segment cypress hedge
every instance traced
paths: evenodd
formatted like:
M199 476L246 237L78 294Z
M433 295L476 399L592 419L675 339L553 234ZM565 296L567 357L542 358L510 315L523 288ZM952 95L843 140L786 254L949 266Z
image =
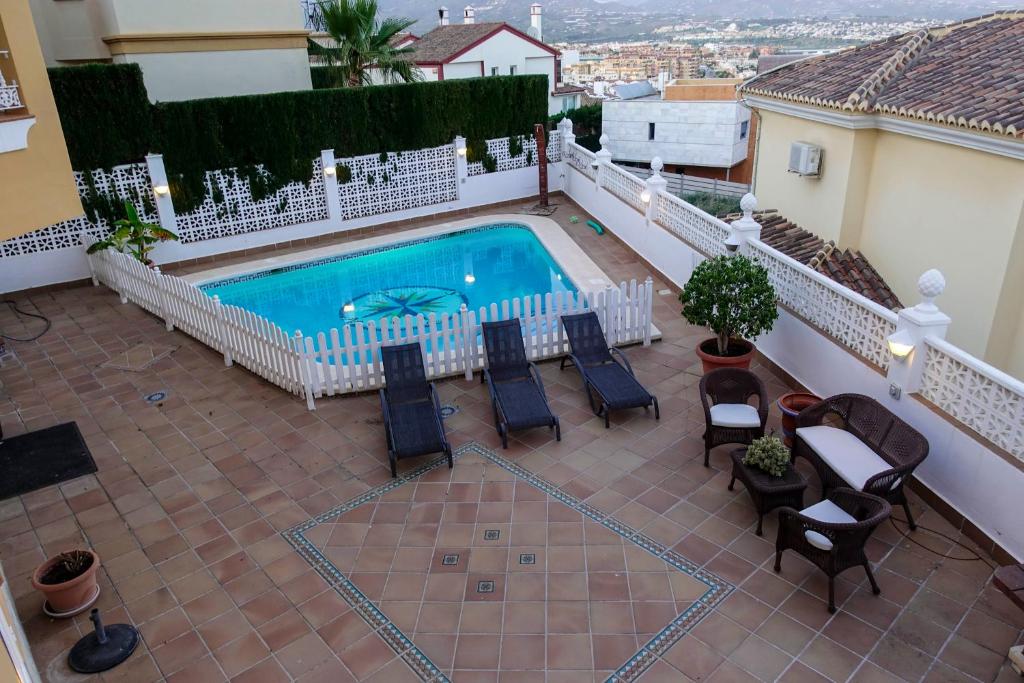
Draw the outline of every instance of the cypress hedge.
M149 104L140 71L136 65L94 65L51 69L51 82L63 84L54 90L74 168L80 169L104 168L140 160L146 152L162 152L177 206L184 212L198 205L205 195L205 171L235 167L252 182L256 200L293 181L308 182L312 162L322 149L334 149L338 158L387 151L399 152L446 144L458 135L479 140L530 133L534 123L546 120L548 83L546 76L510 76L352 88L335 88ZM82 90L89 90L85 111L81 106ZM264 166L265 174L256 173L256 164Z

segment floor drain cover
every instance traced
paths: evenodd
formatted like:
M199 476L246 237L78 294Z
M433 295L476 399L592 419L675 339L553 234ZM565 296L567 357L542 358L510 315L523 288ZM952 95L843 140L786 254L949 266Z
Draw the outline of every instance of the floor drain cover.
M446 404L441 406L440 412L443 419L446 419L454 415L459 412L459 407L452 405Z
M152 393L145 396L145 400L149 403L159 403L167 398L167 391L158 391Z

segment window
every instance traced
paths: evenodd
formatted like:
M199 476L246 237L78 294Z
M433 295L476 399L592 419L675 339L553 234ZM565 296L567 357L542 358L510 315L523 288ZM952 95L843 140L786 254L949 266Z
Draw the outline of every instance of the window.
M513 65L509 67L509 75L513 75L512 76L516 75L517 71L517 66Z
M740 140L743 140L747 138L749 130L749 121L742 121L740 128Z
M491 71L490 75L493 76L498 76L499 74L499 67L491 67Z
M652 142L655 138L655 124L656 123L652 122L648 124L648 140Z

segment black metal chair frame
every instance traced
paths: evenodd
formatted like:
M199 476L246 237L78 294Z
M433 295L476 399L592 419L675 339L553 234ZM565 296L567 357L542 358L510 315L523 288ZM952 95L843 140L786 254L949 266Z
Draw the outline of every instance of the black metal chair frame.
M441 451L446 456L449 469L453 467L452 449L445 435L440 403L434 383L426 380L422 357L422 352L418 343L411 343L380 348L386 384L379 393L387 442L388 454L392 477L397 477L397 460ZM418 443L403 443L403 439L409 440L409 432L396 432L392 416L392 405L427 404L431 410L437 441ZM413 376L401 378L398 374L402 369L394 369L393 364L400 361L403 354L408 356L405 360L413 359L413 364L403 369ZM392 396L401 392L407 392L411 395L407 397ZM389 367L393 368L389 378Z
M706 373L700 380L699 391L705 417L706 427L703 437L705 445L704 466L709 467L710 450L716 446L733 443L750 445L754 439L764 436L769 408L767 389L763 381L755 374L749 370L737 368L719 368ZM746 428L717 426L712 424L711 407L720 403L735 404L746 404L751 396L758 396L758 412L760 423L758 427Z
M657 399L644 388L636 378L628 359L618 348L607 346L597 314L592 312L561 316L561 320L568 336L571 352L560 361L560 369L564 370L568 361L579 370L591 410L599 417L603 416L606 428L610 427L609 412L615 410L642 407L647 411L653 405L655 413L655 418L660 420L660 412ZM593 379L590 373L596 367L605 366L616 363L628 376L630 381L646 395L644 402L635 401L618 402L603 394L599 385ZM601 399L601 405L595 407L594 392Z
M847 569L858 566L863 566L875 596L881 592L873 574L865 550L866 542L877 527L891 515L891 505L883 498L844 487L833 489L828 495L828 499L856 519L855 523L841 523L823 522L807 516L790 507L779 508L779 519L774 570L780 573L782 553L786 550L793 550L817 566L829 577L828 611L833 614L836 610L834 584L835 577ZM812 531L828 538L832 545L831 550L824 550L813 545L806 538L805 531Z
M503 448L508 448L508 435L510 431L545 426L555 429L556 441L561 441L560 424L558 417L553 414L547 399L542 378L536 365L527 359L522 337L521 323L518 318L504 321L486 322L481 324L487 362L481 376L481 383L486 382L492 402L496 431L501 439ZM547 416L542 420L519 426L513 406L504 405L495 386L514 382L530 382L536 385ZM498 358L500 352L497 347L500 341L507 341L513 356L505 362Z

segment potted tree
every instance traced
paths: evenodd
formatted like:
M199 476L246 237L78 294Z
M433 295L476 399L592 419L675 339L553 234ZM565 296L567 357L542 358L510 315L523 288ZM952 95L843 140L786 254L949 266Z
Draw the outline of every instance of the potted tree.
M692 324L708 327L716 336L700 343L696 353L702 359L704 372L721 367L749 367L755 349L750 340L771 329L778 316L775 291L764 267L742 255L710 258L696 267L680 295L683 316Z
M125 217L116 221L111 232L107 236L91 245L86 252L91 254L104 249L113 249L120 252L128 252L141 262L148 266L152 266L154 262L148 257L157 242L179 239L176 235L156 224L146 222L142 220L133 204L128 201L124 201Z
M51 616L65 617L74 615L89 607L97 598L99 591L96 574L100 564L100 558L94 551L77 549L63 552L39 565L31 577L32 586L47 598L43 609Z

